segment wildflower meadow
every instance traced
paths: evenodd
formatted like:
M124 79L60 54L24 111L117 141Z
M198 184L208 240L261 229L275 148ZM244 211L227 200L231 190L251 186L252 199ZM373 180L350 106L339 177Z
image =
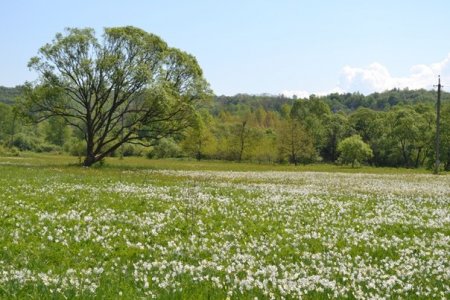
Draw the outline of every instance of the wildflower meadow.
M450 176L406 173L397 174L309 171L239 171L133 167L80 168L61 164L35 165L32 160L0 161L0 298L53 299L136 299L141 298L178 299L448 299L450 292Z

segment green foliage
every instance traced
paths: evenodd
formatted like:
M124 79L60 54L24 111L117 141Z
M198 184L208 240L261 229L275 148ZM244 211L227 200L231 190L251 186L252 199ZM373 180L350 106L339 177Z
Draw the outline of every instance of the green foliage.
M63 118L59 117L53 117L43 124L44 127L43 132L44 130L45 139L48 143L60 146L63 146L66 141L70 136L70 132Z
M171 138L163 138L155 145L154 145L147 155L148 158L158 158L156 159L165 158L173 158L182 157L183 153L181 147Z
M212 116L206 111L197 114L192 126L186 130L183 141L181 142L181 146L186 154L199 160L206 158L212 158L217 150L217 143L216 139L211 130L213 123Z
M352 129L349 123L348 117L344 113L328 114L324 120L325 134L324 138L325 142L321 150L321 155L324 160L330 162L336 161L338 157L338 153L337 148L339 143L342 139L351 135Z
M118 155L121 156L127 157L132 156L144 156L147 151L148 153L148 147L145 147L141 145L125 144L118 150ZM123 154L122 152L123 149Z
M281 161L287 161L296 165L300 163L312 163L318 158L314 147L312 138L300 121L293 119L289 119L289 120L282 122L278 129L279 135L279 156Z
M14 114L13 111L12 106L7 105L0 102L0 141L7 141L11 139L12 131L14 130L13 125Z
M350 164L354 167L366 161L372 157L373 153L370 146L363 142L361 137L358 135L354 135L341 141L338 145L338 152L340 153L339 157L339 161L344 164Z
M16 148L20 150L21 151L32 151L41 152L36 150L38 150L38 146L40 143L38 138L34 136L30 135L27 135L23 133L19 133L19 134L15 136L12 142L11 146Z
M19 149L18 149L14 147L5 147L0 144L0 156L12 157L19 156Z
M71 155L76 156L80 158L84 156L86 152L86 145L84 141L74 137L70 139L64 144L64 150Z
M68 28L65 34L57 33L52 43L48 43L39 50L39 55L30 59L29 66L40 75L40 84L35 86L28 85L23 103L24 113L37 122L53 117L61 117L68 124L81 133L86 143L85 166L89 166L107 156L113 154L122 144L139 141L150 144L154 141L181 131L189 125L195 105L209 96L210 89L194 56L177 49L171 48L159 37L135 27L106 28L102 40L98 40L93 29ZM48 135L50 140L61 144L60 135L52 136Z
M385 121L387 125L385 131L386 139L390 140L389 144L393 146L393 155L397 155L397 161L401 160L404 167L417 167L423 162L426 157L428 152L432 151L435 130L434 126L434 114L430 108L419 106L417 107L401 107L393 109L386 114Z
M312 141L317 152L322 153L327 143L327 131L325 127L325 123L331 115L330 107L323 100L312 95L309 100L297 100L292 107L290 117L295 120L301 123L304 128L312 139Z
M268 129L270 130L257 130L253 131L252 144L248 152L248 160L255 161L261 163L266 162L273 163L279 161L279 155L277 147L277 136L274 130Z
M381 113L367 108L359 108L351 114L350 113L349 120L350 124L355 131L360 135L365 142L373 141L376 137L381 135L383 131L381 125L378 121L380 119Z
M204 160L220 160L257 162L261 163L290 162L294 164L318 162L334 163L339 161L338 144L348 137L358 134L364 143L370 146L373 154L366 162L373 166L419 168L433 165L435 157L435 105L436 95L435 91L394 89L381 93L375 93L366 96L359 93L333 94L325 96L312 96L307 99L292 99L281 96L240 94L233 96L217 96L211 101L189 107L190 114L183 121L183 128L172 128L175 123L157 124L147 123L135 131L138 136L145 139L149 133L176 132L172 139L163 140L152 149L130 144L117 148L108 155L120 156L123 148L125 156L138 156L147 153L151 157L187 157ZM12 140L21 149L29 151L59 151L62 144L64 150L77 156L85 155L79 151L86 151L85 126L81 126L78 130L65 126L61 120L49 119L36 128L25 126L23 121L16 117L18 102L13 106L0 103L0 142L6 146L13 146ZM450 129L449 94L444 92L442 96L441 131L441 162L444 169L450 170ZM156 113L176 107L177 89L170 85L144 94L160 100L152 102ZM33 92L34 97L45 98L50 102L63 105L65 100L58 90L37 87ZM186 61L194 73L201 71L191 59L175 51L168 51L166 63L179 65ZM295 126L287 126L291 118L300 124L294 137L289 138L289 133ZM135 41L142 32L129 30L130 40ZM175 68L176 72L172 73L172 80L188 69ZM120 136L120 130L116 129L110 133ZM120 30L112 34L117 38L121 34ZM124 118L124 124L132 119ZM28 89L21 87L22 93ZM30 113L31 118L38 116ZM167 150L160 145L168 146ZM164 134L156 138L161 139Z
M440 138L441 142L440 155L440 161L442 162L443 166L446 171L450 171L450 103L446 103L442 108L441 115L441 131ZM435 157L435 152L430 151L429 154L430 158L429 161L434 161Z
M0 103L13 104L15 103L17 98L21 97L23 94L23 86L10 87L6 87L0 86Z

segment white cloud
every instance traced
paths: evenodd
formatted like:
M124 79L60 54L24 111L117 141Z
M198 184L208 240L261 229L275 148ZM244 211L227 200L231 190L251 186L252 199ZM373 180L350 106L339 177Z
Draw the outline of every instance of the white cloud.
M281 93L281 94L287 97L293 98L291 97L295 96L298 98L308 98L311 93L307 91L303 90L286 90Z
M386 66L379 63L374 63L365 68L358 68L347 66L343 68L339 83L340 87L347 91L359 91L363 93L380 92L395 88L401 88L418 89L423 88L428 89L432 88L433 84L436 84L437 76L440 75L444 81L450 82L450 53L445 59L439 62L428 65L422 64L412 66L408 75L403 77L398 77L392 76Z
M307 97L311 94L324 95L335 92L341 93L348 92L359 92L366 94L377 92L381 92L395 88L423 89L431 89L437 82L437 76L441 74L441 81L450 85L450 52L446 58L439 62L428 65L424 64L413 65L410 69L408 75L398 77L391 75L387 67L377 62L375 62L364 68L359 67L345 66L341 71L338 85L334 88L324 92L292 91L283 91L283 95L290 96L296 95L299 97Z

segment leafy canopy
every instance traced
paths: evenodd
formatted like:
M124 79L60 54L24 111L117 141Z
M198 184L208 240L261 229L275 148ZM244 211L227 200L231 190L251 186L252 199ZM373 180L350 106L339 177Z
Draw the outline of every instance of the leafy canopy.
M37 122L51 117L59 116L82 133L86 144L86 157L83 165L89 166L115 151L124 143L138 143L151 144L151 142L182 130L188 126L195 104L209 96L210 91L201 69L194 57L180 50L169 47L162 39L155 35L134 27L105 28L102 40L98 40L93 29L67 28L65 34L57 33L54 40L41 48L38 55L30 60L29 67L40 73L40 82L35 85L28 84L25 106L30 116Z
M361 137L358 135L354 135L341 141L338 145L338 152L340 153L339 160L344 164L351 164L352 167L369 159L374 155L369 145L363 142Z

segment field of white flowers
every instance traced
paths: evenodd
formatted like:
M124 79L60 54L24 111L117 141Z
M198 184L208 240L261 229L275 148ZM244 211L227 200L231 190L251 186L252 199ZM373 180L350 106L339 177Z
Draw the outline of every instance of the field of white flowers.
M106 170L55 167L39 168L23 166L1 165L0 170L0 298L103 298L126 299L145 298L280 299L284 298L323 299L333 298L354 299L426 298L448 299L450 292L450 176L355 174L317 172L274 172L160 171L113 169Z

